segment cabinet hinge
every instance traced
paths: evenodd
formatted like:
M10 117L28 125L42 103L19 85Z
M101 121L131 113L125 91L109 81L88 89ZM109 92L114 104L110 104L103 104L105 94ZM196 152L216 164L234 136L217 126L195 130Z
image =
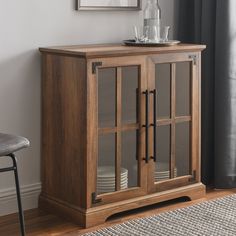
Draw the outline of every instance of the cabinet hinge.
M95 74L96 72L96 70L98 66L102 66L102 62L93 62L92 65L92 73Z
M188 180L191 182L196 181L196 176L197 174L195 169L192 173L192 175L190 179Z
M97 196L96 192L93 192L92 195L92 204L97 204L101 202L102 200L103 199L97 198Z
M194 65L198 64L197 63L197 55L189 55L189 59L191 59L192 60Z

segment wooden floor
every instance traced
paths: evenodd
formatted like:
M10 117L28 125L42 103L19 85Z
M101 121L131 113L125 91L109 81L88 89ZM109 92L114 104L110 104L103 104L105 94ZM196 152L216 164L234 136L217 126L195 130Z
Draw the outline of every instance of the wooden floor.
M76 225L65 220L61 219L56 216L43 212L37 209L28 211L25 212L26 226L27 236L43 235L48 236L59 236L63 235L72 236L76 236L86 232L88 232L104 227L110 226L114 224L121 223L127 220L143 217L149 216L167 211L173 210L179 208L184 207L215 198L222 197L231 194L236 193L236 189L231 190L208 190L206 197L193 202L182 200L177 200L148 207L136 210L113 217L107 221L104 225L86 230L80 228ZM18 229L19 228L17 215L13 214L8 216L0 217L0 236L15 236L20 235Z

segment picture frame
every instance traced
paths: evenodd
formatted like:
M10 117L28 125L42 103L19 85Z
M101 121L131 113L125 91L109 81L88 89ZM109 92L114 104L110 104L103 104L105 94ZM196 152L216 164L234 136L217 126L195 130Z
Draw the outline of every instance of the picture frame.
M130 10L137 11L141 10L141 0L76 0L76 9L80 11L83 10L89 11L90 10L94 11L95 10L106 10L110 11L127 10L125 11Z

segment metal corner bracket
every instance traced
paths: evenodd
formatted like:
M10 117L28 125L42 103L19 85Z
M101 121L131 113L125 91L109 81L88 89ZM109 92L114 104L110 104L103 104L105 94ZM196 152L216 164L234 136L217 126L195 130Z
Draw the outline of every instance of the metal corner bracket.
M192 173L192 175L190 179L188 180L191 182L196 181L197 173L195 169Z
M193 54L194 55L189 55L189 59L191 59L192 60L194 65L197 65L197 55Z
M97 196L96 192L93 192L92 195L92 204L97 204L103 201L101 200L103 199L97 198Z
M102 66L102 62L92 62L92 74L96 74L97 67Z

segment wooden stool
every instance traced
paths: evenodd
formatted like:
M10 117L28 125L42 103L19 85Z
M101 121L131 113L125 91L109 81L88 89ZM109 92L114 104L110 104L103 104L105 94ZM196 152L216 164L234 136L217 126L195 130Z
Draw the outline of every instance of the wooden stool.
M15 152L24 148L28 147L30 143L27 139L23 137L0 133L0 157L8 157L12 158L13 166L4 168L0 168L0 173L5 172L14 171L15 180L17 197L20 225L21 231L21 235L24 236L25 234L24 217L22 207L19 182L17 167L17 160L14 154Z

